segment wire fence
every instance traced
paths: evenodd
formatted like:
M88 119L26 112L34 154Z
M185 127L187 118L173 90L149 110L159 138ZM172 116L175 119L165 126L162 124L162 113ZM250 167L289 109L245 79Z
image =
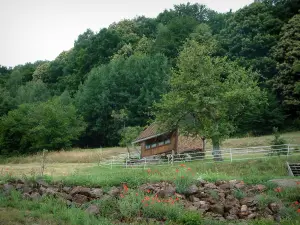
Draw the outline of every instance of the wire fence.
M129 168L134 167L142 167L146 168L152 165L160 166L171 165L178 163L183 163L197 161L202 161L203 163L224 162L231 162L236 161L258 159L274 157L279 156L285 156L287 159L292 156L296 155L300 155L300 144L285 144L283 145L261 146L241 148L233 148L221 149L217 151L208 150L204 152L198 151L185 153L173 154L168 154L164 156L160 155L144 158L140 159L138 155L133 156L123 155L124 158L120 157L121 156L111 158L101 162L99 162L99 166L108 167L108 168L119 167Z

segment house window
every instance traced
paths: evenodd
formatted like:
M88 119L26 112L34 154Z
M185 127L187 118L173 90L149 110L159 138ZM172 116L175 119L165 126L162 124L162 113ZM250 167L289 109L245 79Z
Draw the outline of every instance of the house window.
M160 146L164 145L164 141L160 141L158 144L158 146Z
M150 149L151 147L151 145L150 144L146 144L146 149Z
M167 139L163 142L166 144L170 144L171 143L170 139Z
M151 148L155 148L157 145L157 143L152 143Z

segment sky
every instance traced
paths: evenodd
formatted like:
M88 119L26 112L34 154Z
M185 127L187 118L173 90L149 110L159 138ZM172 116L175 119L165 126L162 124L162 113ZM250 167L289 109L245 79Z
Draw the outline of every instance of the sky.
M0 64L8 67L35 61L40 60L54 60L62 51L71 49L75 41L79 35L89 28L97 33L101 28L108 27L112 22L117 22L123 19L131 19L137 16L155 17L165 9L171 9L173 5L190 2L204 4L215 11L222 12L227 12L231 9L235 11L244 6L253 2L254 0L187 0L93 0L0 0Z

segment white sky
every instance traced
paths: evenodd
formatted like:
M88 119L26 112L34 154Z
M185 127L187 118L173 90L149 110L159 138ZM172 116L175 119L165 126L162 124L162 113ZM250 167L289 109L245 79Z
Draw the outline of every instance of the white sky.
M73 47L74 40L88 28L98 31L112 23L117 22L125 18L130 19L138 15L144 15L147 17L155 17L165 9L171 9L174 4L187 3L187 2L204 4L214 10L221 12L226 12L231 9L234 11L254 1L255 0L191 0L189 1L183 0L110 0L10 0L0 0L0 65L9 66L13 66L39 60L52 60L60 53L64 50L68 50Z

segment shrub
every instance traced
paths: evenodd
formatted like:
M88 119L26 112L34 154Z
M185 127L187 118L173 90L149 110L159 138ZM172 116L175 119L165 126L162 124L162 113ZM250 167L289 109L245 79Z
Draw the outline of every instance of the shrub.
M189 187L195 182L195 180L191 172L191 168L187 168L186 169L185 164L180 164L180 168L177 168L176 171L176 176L174 182L174 183L176 186L176 190L179 194L180 193L184 194Z
M142 206L142 204L143 194L140 192L129 191L126 195L121 195L121 197L119 201L118 202L119 209L122 216L126 218L131 218L139 216Z
M245 194L242 190L238 189L234 189L233 193L234 197L238 198L236 199L241 199L245 197Z
M287 153L288 152L284 149L283 149L282 145L286 144L286 140L283 139L280 134L278 130L278 128L274 127L273 130L274 135L274 139L271 141L272 149L271 155L286 155Z
M201 225L202 223L202 221L199 213L198 212L188 211L184 213L179 220L182 224L189 225Z

